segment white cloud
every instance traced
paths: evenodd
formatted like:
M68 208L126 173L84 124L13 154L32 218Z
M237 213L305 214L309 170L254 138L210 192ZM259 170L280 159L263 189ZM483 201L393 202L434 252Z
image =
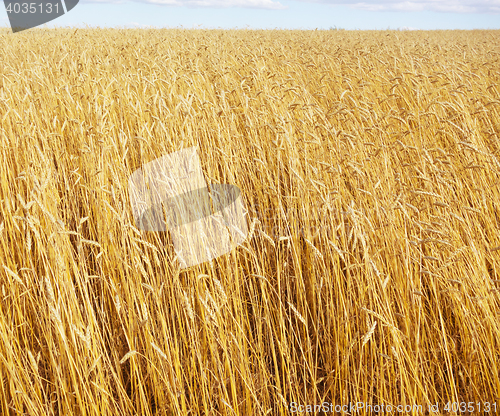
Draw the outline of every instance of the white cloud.
M307 1L318 2L322 3L351 6L353 8L371 11L396 11L405 12L428 11L444 12L465 13L500 13L500 0L426 0L422 1L392 0L366 0L361 2L345 0L304 0Z
M370 11L392 11L407 12L428 11L458 13L500 13L500 0L388 0L296 0L299 1L348 6L352 8ZM132 0L142 3L170 6L203 7L222 8L238 7L247 8L272 9L277 10L289 8L276 0ZM82 0L86 3L109 3L118 4L123 3L127 0Z
M131 22L125 27L138 28L147 28L152 27L149 25L141 24L137 22Z
M81 2L84 3L98 3L115 4L122 4L125 2L122 0L85 0Z
M222 8L237 7L248 8L271 9L277 10L282 9L287 9L288 7L281 4L280 2L271 0L134 0L143 3L170 6L202 7ZM122 3L122 0L86 0L85 3Z
M199 7L214 7L218 8L237 7L253 8L274 9L283 9L288 8L280 3L270 0L143 0L144 2L153 4L178 6Z

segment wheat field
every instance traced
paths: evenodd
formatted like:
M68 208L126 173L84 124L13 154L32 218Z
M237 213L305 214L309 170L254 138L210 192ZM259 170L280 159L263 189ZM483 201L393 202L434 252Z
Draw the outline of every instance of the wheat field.
M500 404L500 172L500 31L325 31L60 28L56 30L35 29L14 35L7 29L0 30L0 264L1 301L0 310L0 415L292 415L292 405L364 403L373 406L412 405L407 414L429 414L428 404L439 404L439 414L447 414L446 402L473 402L478 415L478 403ZM241 246L213 261L180 270L168 233L140 231L133 222L127 185L130 174L155 158L196 145L207 181L239 186L248 211L249 236ZM376 414L366 407L346 414Z

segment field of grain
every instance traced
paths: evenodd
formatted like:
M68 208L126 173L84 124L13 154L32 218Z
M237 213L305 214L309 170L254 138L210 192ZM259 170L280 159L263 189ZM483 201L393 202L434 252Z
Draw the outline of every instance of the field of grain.
M439 404L439 414L454 414L443 409L447 402L472 402L500 406L500 31L284 31L149 29L87 29L0 31L0 377L0 415L286 415L292 403L345 405L353 402L389 406L420 405ZM238 248L212 262L181 270L177 265L168 233L138 231L131 213L127 182L131 173L155 158L195 145L209 183L229 183L240 187L248 210L249 238ZM361 409L354 414L375 414Z

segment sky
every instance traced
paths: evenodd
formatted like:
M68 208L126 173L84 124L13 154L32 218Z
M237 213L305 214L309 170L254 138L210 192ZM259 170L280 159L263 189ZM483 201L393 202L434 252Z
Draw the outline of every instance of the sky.
M334 28L370 30L401 29L407 30L462 29L500 29L500 0L429 0L423 1L389 0L228 0L82 0L71 11L44 26L49 27L67 26L78 27L92 26L97 27L172 27L197 28L304 29L327 29ZM9 23L6 10L0 7L0 26L8 27ZM23 0L5 0L22 2Z

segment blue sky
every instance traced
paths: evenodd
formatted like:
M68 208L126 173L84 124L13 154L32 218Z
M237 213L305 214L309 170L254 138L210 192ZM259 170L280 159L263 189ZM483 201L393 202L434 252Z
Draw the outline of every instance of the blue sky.
M157 27L248 28L326 29L334 26L347 29L395 29L399 28L414 29L500 29L500 0L429 0L423 1L389 0L318 0L314 1L306 0L297 1L291 0L137 0L133 1L103 0L80 0L79 5L47 26L75 26L140 27L153 26ZM0 26L7 26L8 22L6 10L0 7Z

